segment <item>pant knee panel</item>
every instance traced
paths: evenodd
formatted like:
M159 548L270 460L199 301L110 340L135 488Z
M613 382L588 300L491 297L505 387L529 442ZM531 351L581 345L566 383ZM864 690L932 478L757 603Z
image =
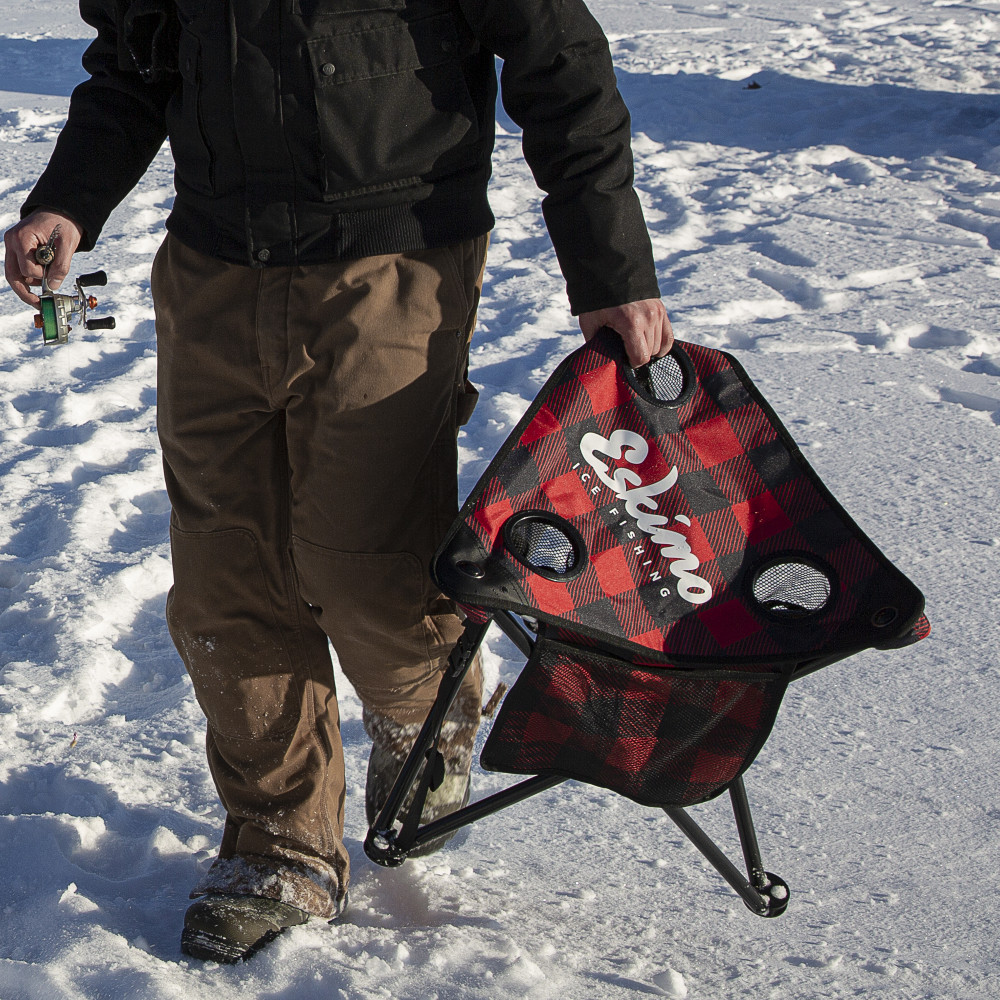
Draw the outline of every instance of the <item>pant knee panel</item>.
M302 702L302 691L291 662L286 641L267 588L256 540L250 531L240 528L203 532L190 532L171 526L171 542L175 579L167 604L167 625L192 679L197 698L212 728L227 738L257 739L290 733L297 726Z

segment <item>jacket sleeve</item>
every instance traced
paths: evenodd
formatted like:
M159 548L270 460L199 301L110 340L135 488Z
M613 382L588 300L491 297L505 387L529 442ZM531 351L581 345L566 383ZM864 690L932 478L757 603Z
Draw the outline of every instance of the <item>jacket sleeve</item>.
M73 91L68 116L47 166L21 210L22 218L41 206L58 211L74 219L85 230L80 250L92 250L109 215L139 181L166 138L165 109L175 84L172 77L156 83L144 83L122 39L124 13L129 0L80 0L81 17L97 31L97 37L84 53L83 66L90 76Z
M538 185L546 193L541 208L566 282L573 314L660 296L649 237L633 183L630 117L618 89L606 36L581 0L459 0L463 13L480 41L503 59L501 82L504 108L522 130L523 153Z

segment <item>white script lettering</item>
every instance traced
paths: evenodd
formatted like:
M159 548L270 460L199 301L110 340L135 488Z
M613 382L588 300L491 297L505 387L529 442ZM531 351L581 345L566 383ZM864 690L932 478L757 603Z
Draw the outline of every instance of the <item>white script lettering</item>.
M634 518L639 529L650 537L660 548L661 555L670 561L669 571L678 581L678 593L689 603L701 605L712 597L711 585L695 573L701 562L693 552L686 537L680 532L667 529L671 519L657 513L658 505L655 499L676 485L679 471L675 465L666 476L655 483L644 485L641 477L635 470L619 467L611 474L607 463L598 456L619 460L638 466L646 459L649 450L648 443L640 434L619 428L607 439L593 431L584 435L580 443L581 452L599 478L624 503L626 513ZM677 515L674 520L690 527L690 520L683 515Z

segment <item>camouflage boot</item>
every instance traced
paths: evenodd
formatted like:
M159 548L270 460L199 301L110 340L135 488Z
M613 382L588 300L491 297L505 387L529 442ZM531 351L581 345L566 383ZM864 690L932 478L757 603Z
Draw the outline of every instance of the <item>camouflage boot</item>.
M442 726L438 748L444 757L445 773L443 782L438 788L429 790L421 813L420 824L424 825L456 811L468 803L470 791L470 773L474 743L481 716L479 696L461 691ZM410 750L421 728L420 724L401 725L390 719L364 710L363 717L364 726L373 743L368 765L366 788L366 815L370 827L382 808ZM411 858L432 853L445 844L455 834L448 834L410 852ZM413 799L419 780L419 774L403 804L400 815L405 816Z

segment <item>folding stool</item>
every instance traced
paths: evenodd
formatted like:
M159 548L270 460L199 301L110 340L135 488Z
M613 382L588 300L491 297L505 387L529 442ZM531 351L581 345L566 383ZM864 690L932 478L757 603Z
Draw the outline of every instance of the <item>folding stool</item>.
M742 776L766 742L788 682L867 648L894 649L915 642L930 633L921 593L872 543L830 494L737 361L726 353L679 341L667 356L635 371L628 365L619 336L605 329L560 364L474 488L435 556L432 575L468 616L432 710L364 844L369 857L381 865L401 865L409 853L482 817L571 778L609 788L641 804L662 809L759 916L778 916L788 905L788 885L764 868ZM443 779L444 761L437 745L442 723L492 621L510 638L528 660L501 706L479 760L485 769L529 777L432 823L419 825L423 798ZM730 793L747 873L746 878L690 816L687 807Z

